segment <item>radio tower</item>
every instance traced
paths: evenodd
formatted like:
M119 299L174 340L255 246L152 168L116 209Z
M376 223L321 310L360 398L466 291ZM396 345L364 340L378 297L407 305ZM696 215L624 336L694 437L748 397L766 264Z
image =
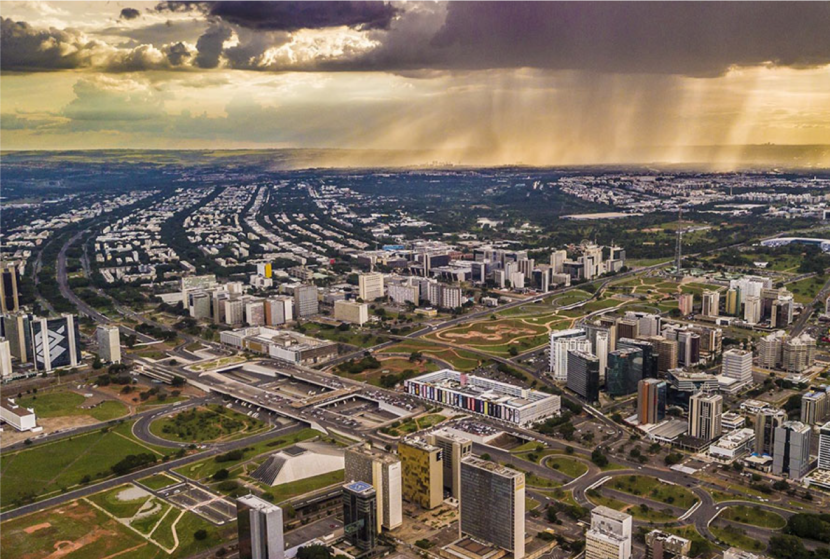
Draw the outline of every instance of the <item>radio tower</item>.
M683 231L678 229L676 236L675 264L676 272L679 273L681 272L682 264L682 243Z

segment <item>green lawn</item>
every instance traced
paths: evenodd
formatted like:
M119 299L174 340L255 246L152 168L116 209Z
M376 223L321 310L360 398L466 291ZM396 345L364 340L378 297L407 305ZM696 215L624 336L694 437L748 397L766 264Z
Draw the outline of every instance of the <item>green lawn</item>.
M0 507L4 508L39 498L47 494L79 484L86 474L93 480L111 475L110 468L126 456L152 452L160 459L164 449L149 447L135 440L130 433L131 422L126 422L117 427L106 431L100 430L53 442L33 446L17 451L0 455L0 470L2 474L3 490L0 494Z
M696 503L698 499L693 493L682 487L665 483L652 477L637 475L628 475L626 476L618 476L609 481L607 486L612 489L626 493L682 508L687 509Z
M419 352L428 357L432 357L447 363L456 370L461 371L469 371L475 368L479 365L481 358L471 352L460 349L442 347L431 343L422 341L408 340L408 341L390 346L379 351L378 354L391 353L406 353Z
M799 303L806 304L811 303L815 297L829 278L820 276L815 276L796 282L787 284L784 286L793 293L795 301Z
M576 478L588 471L588 466L578 460L564 456L551 456L545 460L545 465L550 468L560 472L572 478Z
M239 435L246 436L261 429L265 426L263 422L226 408L220 405L211 405L203 408L192 408L170 416L165 416L156 420L150 425L150 429L153 434L166 440L186 442L201 442L232 439Z
M675 515L668 511L664 511L645 505L633 505L603 494L598 490L591 490L587 496L590 501L598 505L603 505L613 509L626 512L636 519L651 522L669 522L677 519Z
M23 397L16 400L19 405L29 408L33 408L38 417L43 418L89 415L99 421L106 421L127 415L128 409L124 404L115 400L107 400L90 409L81 408L86 399L83 395L66 390L56 390L50 392Z
M161 499L154 498L154 502L158 504L159 508L155 512L141 516L130 521L130 526L144 534L149 534L166 514L174 514L168 512L172 508L170 504L161 500Z
M427 415L414 419L411 418L404 421L397 426L393 423L386 431L390 436L400 436L412 433L432 427L442 422L448 418L440 414L427 414Z
M125 416L128 412L128 409L122 402L114 400L107 400L88 410L89 415L99 421L107 421Z
M765 528L776 529L780 529L786 526L786 520L780 515L776 513L749 505L739 505L727 507L721 514L720 518L737 522Z
M297 481L276 486L269 488L267 492L274 496L274 503L280 503L291 498L335 484L344 483L344 470L338 470L338 471L327 473Z
M145 491L145 494L134 499L127 499L128 491L134 490L135 486L131 484L124 484L107 491L91 495L88 499L102 508L119 518L125 519L132 518L141 508L145 503L153 497L151 493Z
M138 480L142 485L154 490L158 490L180 482L178 479L164 474L154 474L154 475Z
M540 502L530 497L525 497L525 511L529 511L533 509L534 509L540 505Z
M739 527L733 526L720 527L712 525L710 530L714 536L728 545L736 547L753 552L760 552L766 550L766 544L747 535L745 531Z

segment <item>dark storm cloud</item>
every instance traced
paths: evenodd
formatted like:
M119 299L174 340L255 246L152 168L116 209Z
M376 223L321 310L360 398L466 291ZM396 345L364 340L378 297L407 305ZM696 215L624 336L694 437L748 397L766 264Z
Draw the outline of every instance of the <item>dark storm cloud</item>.
M142 15L139 10L132 8L123 8L120 13L119 19L130 20L136 19Z
M165 55L172 66L179 66L188 60L192 55L187 46L183 43L180 42L175 44L166 46L164 49Z
M233 34L232 29L228 26L220 23L216 23L209 28L198 40L196 45L198 53L194 60L196 66L207 69L217 67L223 50L223 43L231 38Z
M389 3L374 1L327 1L313 2L291 1L280 2L232 1L220 1L216 2L163 2L156 7L160 10L182 11L197 10L245 28L272 31L295 31L301 29L317 29L344 26L362 29L387 29L398 10Z
M0 68L5 71L61 70L74 68L84 64L84 44L78 41L77 35L68 30L48 29L37 29L24 22L16 22L9 18L2 18L0 25Z
M423 58L438 67L473 69L501 67L527 67L631 73L674 73L702 75L723 73L730 65L753 65L769 62L790 67L830 63L830 2L539 2L450 2L444 27L432 38Z

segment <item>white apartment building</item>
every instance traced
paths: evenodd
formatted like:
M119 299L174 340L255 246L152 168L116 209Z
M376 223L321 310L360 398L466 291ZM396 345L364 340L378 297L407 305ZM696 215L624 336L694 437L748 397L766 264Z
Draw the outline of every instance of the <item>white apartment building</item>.
M334 319L340 321L360 325L365 324L369 319L369 307L368 303L360 303L352 301L339 300L334 303Z
M384 296L384 277L382 273L378 272L369 272L371 273L360 274L358 278L359 296L364 302L371 302L376 299Z
M113 325L99 325L96 332L96 337L99 348L99 357L103 362L114 363L121 363L120 333L118 327Z
M722 357L722 375L736 380L743 385L751 384L752 380L752 363L753 357L751 351L739 349L731 349L723 352Z
M598 506L592 510L591 526L586 535L585 559L630 559L631 555L632 527L632 517L626 513L620 512L605 506Z
M549 367L550 372L556 381L567 382L568 354L569 351L580 351L588 353L592 351L591 344L582 329L570 329L568 330L554 331L550 334Z

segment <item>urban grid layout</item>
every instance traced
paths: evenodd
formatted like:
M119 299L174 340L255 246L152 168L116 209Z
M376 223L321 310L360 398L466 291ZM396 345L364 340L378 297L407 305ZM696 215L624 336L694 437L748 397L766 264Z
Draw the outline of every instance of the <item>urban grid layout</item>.
M11 559L830 559L830 3L757 2L449 2L1 2L0 305L0 557Z

